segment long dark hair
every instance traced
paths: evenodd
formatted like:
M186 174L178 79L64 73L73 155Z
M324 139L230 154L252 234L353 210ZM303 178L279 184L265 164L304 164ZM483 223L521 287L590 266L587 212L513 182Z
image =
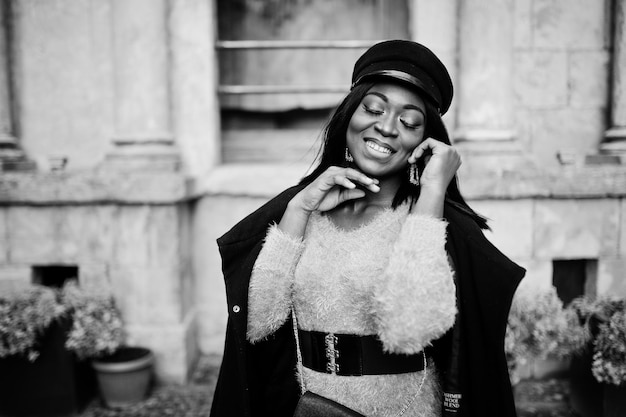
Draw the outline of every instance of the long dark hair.
M347 129L352 116L366 94L376 84L372 82L365 82L354 87L337 107L331 116L322 133L322 144L317 157L318 164L312 172L301 180L299 184L309 184L327 169L332 166L349 166L345 160L346 138ZM452 205L472 218L481 229L489 229L486 218L475 212L467 203L461 194L458 185L458 179L455 174L448 187L446 194L446 202ZM451 145L448 133L436 108L430 101L424 100L426 111L426 123L425 138L433 138L446 144ZM407 175L402 177L402 182L391 205L394 209L405 202L409 201L411 207L417 201L421 188L411 185ZM423 172L423 157L418 165L418 171Z

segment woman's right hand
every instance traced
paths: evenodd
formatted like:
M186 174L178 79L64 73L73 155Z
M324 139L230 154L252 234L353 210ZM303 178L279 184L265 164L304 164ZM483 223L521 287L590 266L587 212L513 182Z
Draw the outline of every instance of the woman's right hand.
M279 224L281 230L295 237L303 238L310 215L314 211L328 211L333 209L344 202L364 197L366 193L364 189L357 188L356 184L360 184L366 189L376 193L380 191L378 180L368 177L364 174L352 168L345 168L333 166L329 168L303 189L288 203L287 208Z
M360 184L365 188L372 192L379 192L378 180L369 177L356 169L331 166L314 180L314 181L297 194L291 202L296 207L308 213L315 211L325 212L333 209L346 201L361 198L365 196L365 189L357 188L356 184Z

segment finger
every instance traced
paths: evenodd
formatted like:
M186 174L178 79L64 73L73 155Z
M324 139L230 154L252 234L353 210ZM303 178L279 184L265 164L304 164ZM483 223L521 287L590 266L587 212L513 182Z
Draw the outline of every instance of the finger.
M350 178L350 179L359 183L369 190L375 193L379 192L380 190L379 184L379 180L374 178L369 177L361 172L357 170L350 168L346 168L345 175Z
M352 189L356 188L356 185L346 177L342 175L335 175L333 178L334 184L339 185L348 189Z
M378 181L379 180L375 180L376 182L377 183L372 182L368 184L363 184L363 182L361 181L356 181L360 184L365 188L375 193L379 192L380 191L380 187L377 185ZM350 181L348 180L346 179L346 181ZM348 188L353 188L351 187L350 187Z
M364 185L378 184L379 182L377 179L369 177L363 173L355 169L351 168L346 168L344 172L347 177L360 183Z
M364 190L360 189L353 189L349 190L346 190L342 193L339 195L340 204L346 201L351 200L352 200L364 197L366 194Z
M412 162L410 159L409 163L414 163L425 154L426 150L430 149L434 147L433 141L430 137L420 143L415 149L412 154Z

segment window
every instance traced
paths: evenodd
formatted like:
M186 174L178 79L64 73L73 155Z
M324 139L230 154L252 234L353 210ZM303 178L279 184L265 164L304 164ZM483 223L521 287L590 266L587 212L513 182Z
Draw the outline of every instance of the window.
M586 294L595 294L595 287L597 272L597 260L585 259L576 259L572 260L553 260L553 284L555 287L558 295L565 305L569 304L573 299Z
M32 266L32 279L33 283L50 287L61 288L66 281L73 279L79 280L78 279L79 268L74 265L47 265L43 266Z
M224 161L296 161L310 151L330 112L349 89L352 66L363 51L380 39L408 38L408 8L406 0L343 0L339 2L331 0L217 0L218 22L218 53L220 76L219 86L222 121Z

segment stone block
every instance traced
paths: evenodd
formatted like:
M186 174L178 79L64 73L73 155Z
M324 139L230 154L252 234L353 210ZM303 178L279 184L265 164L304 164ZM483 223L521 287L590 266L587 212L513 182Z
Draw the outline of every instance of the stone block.
M89 287L101 288L105 291L111 291L112 286L109 267L106 263L99 263L81 262L78 264L79 268L79 280L80 284Z
M567 81L567 56L565 52L525 51L514 52L514 90L517 101L524 107L535 109L559 109L567 106Z
M484 232L487 237L498 249L511 258L530 258L532 254L533 201L528 199L523 200L508 200L474 201L470 205L481 214L485 216L489 219L489 224L492 230Z
M19 286L31 284L32 280L32 271L29 266L21 265L0 265L0 281L4 284L12 285L14 284Z
M103 201L124 204L171 204L185 200L188 196L187 178L179 173L155 172L137 172L129 173L112 172L104 170L86 170L84 171L58 172L51 173L38 171L26 173L4 173L0 178L0 199L4 202L17 204L42 206L46 205L71 204L79 205L92 204Z
M6 209L6 222L8 230L8 258L11 263L34 264L58 263L64 261L59 255L57 243L55 239L57 235L59 213L61 209L56 207L43 207L13 206Z
M180 256L180 242L177 206L124 206L119 209L115 225L114 240L114 258L116 263L127 265L144 265L148 266L161 265L168 265L179 262Z
M604 120L605 115L602 109L564 109L562 110L539 110L530 112L531 124L531 129L533 136L531 147L533 156L538 165L554 166L558 164L557 156L560 152L583 155L595 150L602 139L605 126Z
M410 28L410 32L415 40L426 45L439 56L440 52L445 51L454 50L456 41L456 35L458 7L456 0L442 0L434 2L427 0L419 0L412 2L408 2L411 15L409 22L414 24ZM444 59L444 64L449 64Z
M131 325L154 325L158 324L169 325L180 322L182 313L180 281L180 269L179 265L158 266L112 265L109 269L109 277L112 291L119 303L125 322Z
M614 297L619 297L626 298L626 258L601 258L598 263L597 288L597 294L600 296L604 295Z
M605 1L591 0L534 0L532 12L534 46L540 48L565 48L588 49L592 48L601 49L606 46L606 29L608 25L608 17L606 11Z
M217 74L215 40L217 20L212 14L213 4L201 1L184 1L170 1L170 32L172 92L172 118L176 121L174 135L181 151L186 170L192 175L201 175L218 162L221 141L219 103L214 84Z
M225 334L227 322L226 303L221 301L220 305L224 304L222 310L216 313L215 309L210 305L206 304L198 309L198 313L199 317L208 318L212 319L200 320L198 324L198 342L200 351L206 355L223 354L225 339Z
M213 170L208 175L194 179L190 184L192 195L240 196L264 198L265 202L285 189L298 183L308 170L308 165L300 161L296 163L282 164L268 164L254 163L224 164Z
M586 199L588 200L538 200L535 205L534 240L535 256L544 259L594 259L604 256L614 256L618 254L619 200Z
M622 219L619 226L619 254L622 258L626 258L626 199L622 198L620 204L620 214L621 212L620 218Z
M514 26L513 37L514 47L517 48L529 49L532 44L532 0L516 0L514 3Z
M15 4L15 12L20 18L20 75L25 81L20 92L21 140L27 154L46 160L52 156L67 156L70 169L94 166L108 149L111 129L115 124L112 102L114 89L112 71L112 51L109 43L112 38L112 28L109 2L72 2L62 1L40 2L24 1ZM47 68L43 73L40 68Z
M116 219L114 234L115 238L113 259L116 264L131 265L149 265L149 255L148 242L146 238L152 225L151 218L151 207L146 205L141 206L129 206L120 208Z
M197 359L197 346L195 340L196 323L193 318L177 324L166 326L159 325L147 326L134 325L127 326L128 344L133 345L138 345L150 348L155 355L155 370L157 381L162 383L179 384L186 384L191 364Z
M526 269L526 275L522 280L518 288L518 291L532 290L537 291L547 290L553 286L553 271L552 260L535 259L521 259L517 262Z
M117 206L107 205L99 206L90 205L86 206L69 206L59 210L55 238L57 246L59 257L67 262L86 263L109 263L113 256L114 241L116 235L114 227L118 211Z
M8 209L0 209L0 264L8 262L9 250L8 227L7 223Z
M181 239L185 237L181 233L181 218L179 214L182 209L177 206L154 206L151 208L149 228L145 237L147 241L148 257L149 265L153 266L158 265L162 265L166 266L179 264L182 255L181 251L182 247Z
M532 121L531 114L537 110L531 110L521 107L517 107L514 111L514 123L516 135L516 140L519 144L522 149L531 149L532 140L533 136L532 129Z
M607 106L609 70L609 55L607 51L572 51L569 55L569 103L571 107L580 108L604 108Z
M221 260L215 240L240 220L255 210L265 202L266 198L216 196L210 196L198 200L194 212L193 226L194 240L194 275L196 279L196 302L201 316L209 319L199 321L199 342L203 353L221 353L223 349L224 334L226 326L227 310L224 279L221 270Z

